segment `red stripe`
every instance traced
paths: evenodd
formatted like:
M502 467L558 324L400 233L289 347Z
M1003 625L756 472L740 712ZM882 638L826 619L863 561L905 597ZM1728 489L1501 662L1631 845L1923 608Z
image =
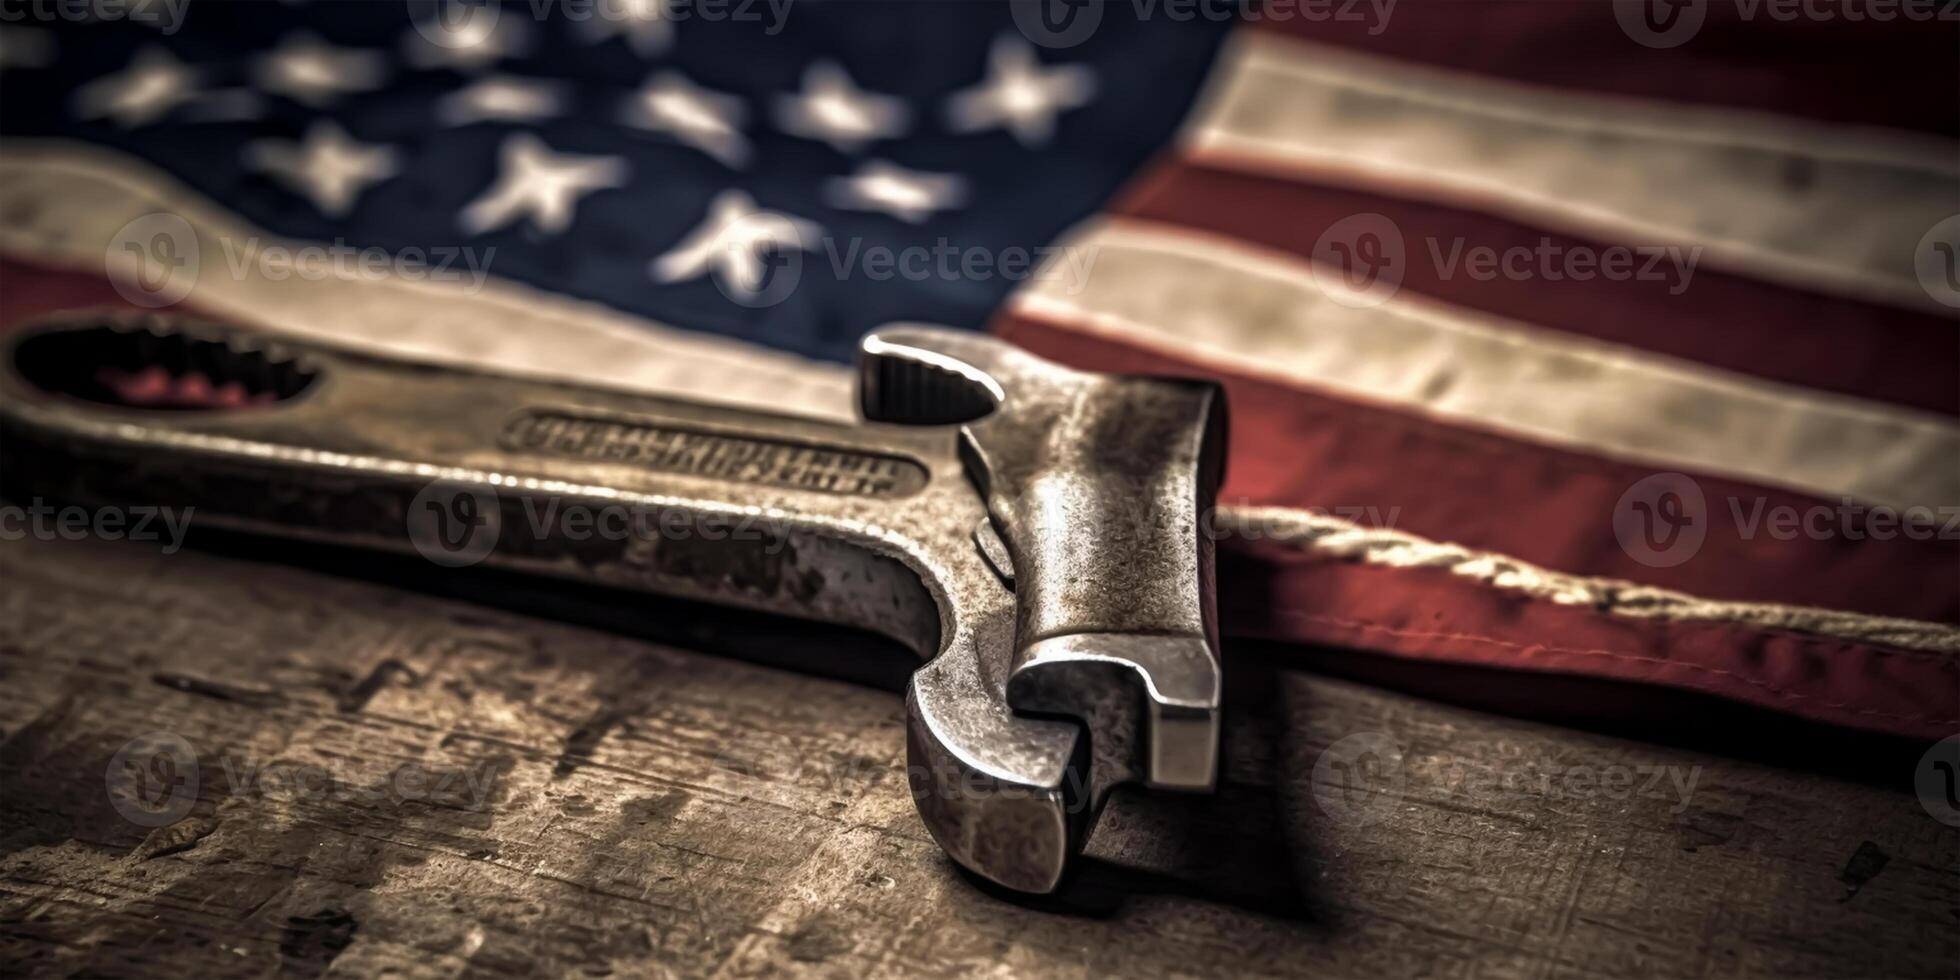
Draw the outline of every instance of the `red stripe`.
M1702 24L1682 45L1661 49L1636 43L1615 18L1616 3L1599 0L1438 0L1395 4L1385 26L1377 16L1296 16L1259 21L1259 29L1434 66L1564 89L1740 109L1960 136L1960 105L1954 80L1960 77L1960 46L1955 43L1956 21L1852 20L1841 14L1846 5L1867 12L1888 4L1814 0L1812 6L1833 12L1829 19L1775 17L1789 0L1718 0L1697 4L1706 13ZM1291 0L1269 0L1276 13L1307 8ZM1694 6L1683 0L1651 0L1655 10ZM1365 1L1335 8L1358 12L1371 9Z
M1559 571L1648 583L1707 598L1787 603L1960 624L1960 541L1831 537L1776 540L1761 523L1748 538L1731 515L1730 498L1748 515L1788 507L1800 513L1834 502L1711 476L1695 476L1708 502L1709 531L1695 557L1671 568L1652 568L1633 559L1620 547L1611 527L1615 506L1630 487L1656 469L1623 463L1334 397L1144 349L1029 317L1006 315L994 325L1000 335L1061 362L1109 371L1211 376L1226 384L1233 421L1225 502L1320 508L1374 507L1384 522L1423 537L1501 553Z
M1720 624L1642 620L1536 600L1430 569L1399 569L1309 559L1281 547L1239 544L1221 552L1219 579L1222 624L1228 635L1363 649L1421 662L1502 668L1515 672L1495 681L1528 687L1532 673L1614 679L1703 693L1835 725L1931 740L1960 731L1960 662L1951 656Z
M1312 259L1327 228L1355 214L1385 215L1402 234L1405 257L1401 287L1465 307L1784 383L1951 415L1960 415L1960 335L1951 319L1773 285L1697 263L1676 296L1681 280L1669 267L1661 279L1553 278L1537 273L1539 247L1598 256L1610 245L1665 245L1669 243L1600 243L1475 212L1359 191L1175 162L1159 168L1124 196L1116 213L1203 230ZM1463 264L1476 248L1531 257L1523 278L1474 279Z
M71 271L24 261L12 256L0 255L0 331L15 326L29 319L55 311L94 307L141 309L121 298L102 273Z

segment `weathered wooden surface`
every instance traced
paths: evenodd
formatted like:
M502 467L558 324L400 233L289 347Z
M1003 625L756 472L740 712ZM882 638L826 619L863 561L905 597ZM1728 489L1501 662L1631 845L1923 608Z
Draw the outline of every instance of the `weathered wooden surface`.
M1032 975L1951 975L1960 970L1960 838L1905 793L1446 707L1237 657L1226 783L1217 799L1122 799L1104 823L1089 864L1065 894L1039 903L1012 903L953 872L916 820L902 780L902 700L894 693L275 564L187 552L165 558L131 544L0 543L0 974L43 974L753 975L782 971L891 977L1001 971ZM153 832L120 816L104 783L112 755L135 735L177 732L199 756L197 803L185 821ZM1350 740L1314 772L1328 745L1373 731L1400 747L1351 798L1338 796Z

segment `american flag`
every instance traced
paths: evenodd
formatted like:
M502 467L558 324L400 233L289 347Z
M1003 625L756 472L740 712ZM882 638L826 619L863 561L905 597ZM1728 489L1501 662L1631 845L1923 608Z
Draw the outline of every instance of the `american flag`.
M1221 514L1220 618L1228 636L1447 676L1548 698L1574 677L1704 704L1708 696L1830 725L1927 740L1960 732L1960 13L1952 2L1270 0L1260 3L1105 0L927 3L820 0L565 0L347 4L140 0L125 4L16 4L0 30L0 319L100 303L180 308L375 351L848 419L848 356L863 331L899 319L993 331L1053 359L1100 370L1214 376L1227 386L1234 428Z

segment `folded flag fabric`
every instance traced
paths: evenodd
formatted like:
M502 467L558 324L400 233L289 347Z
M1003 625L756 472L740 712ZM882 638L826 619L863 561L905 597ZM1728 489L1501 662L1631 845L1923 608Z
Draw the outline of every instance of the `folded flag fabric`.
M849 352L866 329L903 319L993 331L1055 359L1100 370L1209 375L1229 388L1233 447L1218 515L1221 617L1228 635L1498 672L1508 682L1570 675L1708 695L1828 724L1928 740L1960 732L1960 100L1955 5L1907 3L1889 20L1748 4L1473 2L1203 4L1122 0L940 4L799 0L238 4L177 1L83 22L47 17L0 25L0 312L10 323L47 309L106 303L198 312L379 351L848 419Z

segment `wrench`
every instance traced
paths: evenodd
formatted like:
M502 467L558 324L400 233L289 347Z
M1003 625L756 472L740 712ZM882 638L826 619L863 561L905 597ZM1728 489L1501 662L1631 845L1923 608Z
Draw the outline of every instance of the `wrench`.
M863 425L847 426L619 391L405 362L173 316L90 313L55 319L11 336L0 364L0 469L10 491L92 503L185 506L212 527L420 554L446 566L478 562L538 574L843 624L894 637L926 660L908 682L908 781L925 826L958 864L1009 889L1043 894L1056 888L1116 784L1205 792L1215 785L1221 690L1210 539L1201 527L1222 476L1225 416L1222 392L1205 382L1078 373L983 335L915 325L879 329L860 343L857 382ZM146 372L205 381L244 407L220 412L129 407L104 385ZM570 514L603 515L581 534Z

